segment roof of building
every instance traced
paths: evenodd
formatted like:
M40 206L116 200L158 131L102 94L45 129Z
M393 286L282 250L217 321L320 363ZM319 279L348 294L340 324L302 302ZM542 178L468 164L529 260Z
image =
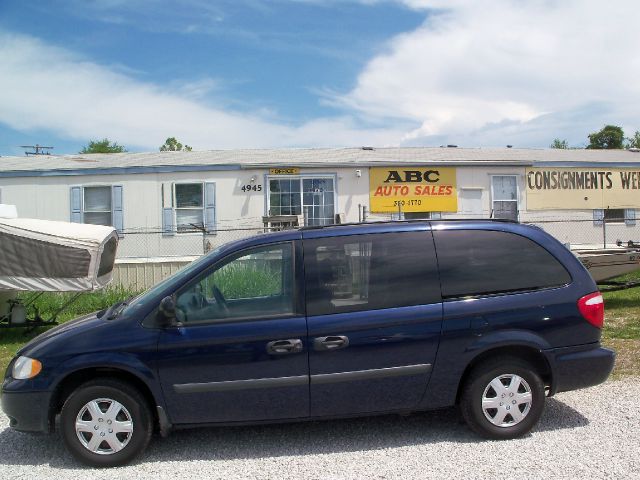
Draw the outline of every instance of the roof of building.
M0 157L0 176L68 175L207 170L227 170L272 167L325 167L329 164L334 167L347 166L352 167L396 164L405 165L437 164L444 165L565 166L612 166L635 167L640 165L640 152L627 150L480 148L414 147L374 148L364 147L331 149L326 148L310 149L217 150L207 151L98 154L52 155Z

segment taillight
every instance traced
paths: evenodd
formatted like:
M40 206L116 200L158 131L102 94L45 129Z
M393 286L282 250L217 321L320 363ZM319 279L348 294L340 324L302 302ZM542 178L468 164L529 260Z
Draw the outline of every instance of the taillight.
M602 328L604 321L604 301L600 292L595 292L584 296L578 300L578 307L581 314L588 322L598 328Z

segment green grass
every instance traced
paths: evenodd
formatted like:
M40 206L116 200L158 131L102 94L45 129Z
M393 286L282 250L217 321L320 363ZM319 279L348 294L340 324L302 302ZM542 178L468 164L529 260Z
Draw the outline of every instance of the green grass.
M603 335L603 339L640 339L640 287L630 289L604 293L605 301L606 320ZM640 273L634 271L634 274L629 275L619 278L625 281L640 281Z
M613 375L617 377L640 374L640 287L630 289L604 293L605 303L605 325L603 331L603 344L616 350L617 355L616 364ZM640 281L640 271L617 278L618 281Z

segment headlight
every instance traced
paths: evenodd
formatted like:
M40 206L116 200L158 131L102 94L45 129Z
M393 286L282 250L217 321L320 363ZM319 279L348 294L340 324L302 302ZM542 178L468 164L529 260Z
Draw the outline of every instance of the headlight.
M42 365L40 361L24 356L20 356L15 362L13 366L12 373L12 377L15 379L28 379L32 378L36 376L40 373L42 369Z

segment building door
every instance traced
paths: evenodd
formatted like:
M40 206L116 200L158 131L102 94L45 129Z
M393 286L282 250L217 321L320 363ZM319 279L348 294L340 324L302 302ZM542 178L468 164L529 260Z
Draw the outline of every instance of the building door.
M517 176L513 175L497 176L492 176L492 218L501 219L505 219L518 221L518 199Z
M303 214L307 220L307 225L329 225L335 223L334 192L334 182L333 178L307 178L302 180L303 206Z

